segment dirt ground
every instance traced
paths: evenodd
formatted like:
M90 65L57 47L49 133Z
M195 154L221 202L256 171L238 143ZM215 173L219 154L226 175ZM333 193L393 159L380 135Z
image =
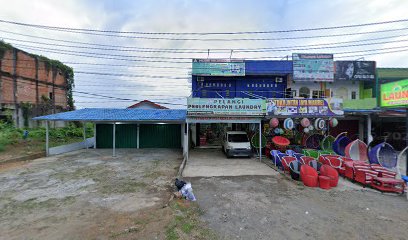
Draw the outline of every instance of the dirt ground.
M167 235L179 236L178 225L168 226L173 223L175 211L180 215L179 222L183 221L184 215L188 214L189 208L180 207L179 202L171 203L170 207L162 208L168 201L173 189L172 184L182 159L179 151L162 149L118 150L117 157L111 158L111 150L91 149L36 160L31 162L18 164L3 165L0 169L0 239L157 239L170 239ZM189 229L196 227L198 223Z
M407 239L408 219L408 203L406 196L387 194L382 194L371 189L364 189L360 186L349 188L344 185L338 189L326 190L305 187L281 175L275 176L252 176L230 177L195 178L190 179L200 207L203 212L202 219L223 239Z

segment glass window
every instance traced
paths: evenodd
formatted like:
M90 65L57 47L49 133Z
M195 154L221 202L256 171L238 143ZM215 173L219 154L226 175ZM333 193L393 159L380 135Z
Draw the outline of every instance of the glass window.
M248 138L246 134L228 134L228 142L249 142Z
M315 90L313 90L312 93L312 98L319 98L319 91Z
M356 99L356 93L357 92L353 91L351 93L351 99Z
M250 86L250 84L247 84L248 89Z
M310 89L306 87L301 87L299 90L299 97L308 98L310 97Z

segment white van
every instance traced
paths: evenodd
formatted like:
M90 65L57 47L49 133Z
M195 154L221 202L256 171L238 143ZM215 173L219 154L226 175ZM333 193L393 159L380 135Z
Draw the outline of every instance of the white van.
M246 132L242 131L227 131L224 135L222 148L227 157L242 156L251 157L252 153L251 149L251 145L247 135Z

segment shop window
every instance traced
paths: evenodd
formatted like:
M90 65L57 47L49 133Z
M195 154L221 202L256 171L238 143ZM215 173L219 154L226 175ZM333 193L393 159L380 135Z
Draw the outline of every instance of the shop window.
M230 88L232 86L230 82L229 85Z
M313 90L312 93L312 98L319 98L319 91L317 90Z
M356 93L357 92L353 91L351 93L351 99L356 99Z
M306 87L301 87L299 90L299 97L308 98L310 97L310 89Z
M230 97L230 90L226 90L226 97Z
M250 86L250 84L247 84L247 88L251 87Z
M267 87L266 86L266 84L263 84L263 88Z
M322 91L319 91L319 98L325 98L326 96L326 94L324 90L320 90Z
M254 84L252 84L252 89L254 86Z
M206 97L207 95L207 90L202 90L202 97Z

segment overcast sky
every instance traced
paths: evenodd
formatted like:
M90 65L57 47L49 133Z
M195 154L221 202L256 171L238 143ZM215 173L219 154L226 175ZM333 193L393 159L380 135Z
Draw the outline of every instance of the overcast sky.
M335 53L335 59L357 59L363 56L365 60L375 60L380 67L408 67L408 29L376 33L363 33L367 32L408 28L408 22L331 30L285 33L233 35L211 35L207 36L187 35L148 35L128 34L123 37L57 31L0 23L0 37L21 49L59 60L74 68L76 85L74 97L77 108L92 107L125 107L133 103L78 93L83 92L119 98L139 100L150 99L172 108L182 108L182 105L169 105L164 103L185 104L185 99L190 93L189 72L191 67L190 58L207 57L207 49L241 49L291 47L284 51L254 52L245 52L233 51L232 58L276 58L290 55L294 52L327 53ZM408 0L307 0L246 1L242 0L175 0L121 0L101 1L67 0L63 1L43 0L2 0L5 7L0 8L0 19L4 20L34 24L73 28L142 32L224 32L285 30L350 25L403 19L407 18ZM195 49L193 53L167 52L147 52L145 48ZM229 50L222 51L210 50L209 56L229 58L231 53ZM310 50L293 50L303 45L335 44L323 50L320 45ZM175 40L143 39L134 37L194 38L199 40ZM348 36L303 38L299 39L281 39L308 36L325 36L334 34L349 34ZM126 75L116 76L85 74L91 72ZM257 40L230 40L237 38L248 38ZM357 41L364 41L345 44L340 42ZM381 52L394 52L374 55L367 55ZM74 41L79 43L62 42L57 40ZM103 44L107 46L98 46L94 44ZM266 38L275 40L258 40ZM37 37L56 39L41 39Z

